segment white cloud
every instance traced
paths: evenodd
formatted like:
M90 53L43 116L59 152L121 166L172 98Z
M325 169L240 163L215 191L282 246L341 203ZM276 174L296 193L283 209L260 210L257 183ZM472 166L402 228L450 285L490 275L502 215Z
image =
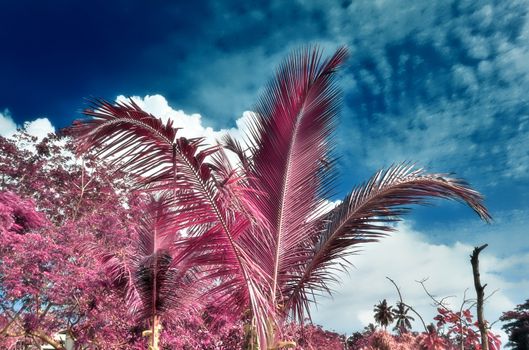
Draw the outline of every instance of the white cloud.
M158 95L146 95L145 97L133 96L131 98L137 105L145 111L157 117L161 118L164 122L170 119L174 122L174 127L181 128L178 132L178 135L189 138L200 137L204 137L206 145L215 145L220 138L227 133L239 141L244 145L247 140L250 122L253 117L253 112L248 111L244 112L242 116L236 120L236 126L231 128L216 130L211 127L204 125L202 116L196 113L192 114L187 114L182 110L178 110L171 107L165 97L157 94ZM237 157L229 151L227 155L233 165L237 163ZM120 94L116 99L117 102L126 102L130 99Z
M0 113L0 136L8 137L12 135L16 132L17 127L11 116L9 112L9 110L5 109L3 113Z
M397 232L379 242L365 247L365 251L349 259L354 266L348 273L341 273L342 284L337 286L333 298L321 298L318 307L313 313L315 323L322 324L327 328L346 333L361 329L373 320L373 306L381 300L386 298L393 306L399 299L395 288L385 277L390 277L399 285L405 302L413 306L422 316L427 324L433 321L436 309L417 281L428 277L426 284L429 291L437 297L454 296L449 301L453 307L458 309L467 288L467 298L474 298L473 279L469 256L472 252L473 246L457 242L453 245L433 244L428 242L424 235L414 230L406 223L400 223ZM520 264L529 264L529 254L503 258L495 256L485 249L480 255L481 281L488 284L486 292L490 293L498 289L485 305L485 315L488 320L495 321L503 311L509 310L523 298L520 294L529 287L529 279L514 282L506 280L501 274ZM509 299L513 293L521 297L519 301ZM414 326L414 330L421 330L422 326L417 320ZM496 326L494 331L500 332L500 327Z
M202 116L196 113L192 114L187 114L183 111L174 109L169 105L165 97L157 94L158 95L147 95L143 98L138 96L131 96L132 100L145 111L157 117L161 118L164 122L170 119L174 121L174 126L180 128L179 135L189 138L196 137L204 137L209 144L214 144L216 140L226 133L230 133L234 137L241 140L248 129L249 122L252 117L252 112L244 112L240 118L236 120L236 127L227 129L215 130L208 126L204 126ZM120 94L115 100L119 102L127 102L128 98Z
M50 133L55 133L55 128L47 118L39 118L32 121L24 123L24 126L29 134L38 138L39 139L46 137Z
M24 127L29 134L38 138L38 139L42 139L50 133L55 132L55 129L51 123L48 118L38 118L32 121L28 121L24 123ZM3 113L0 113L0 136L9 137L13 136L20 127L16 125L7 108Z

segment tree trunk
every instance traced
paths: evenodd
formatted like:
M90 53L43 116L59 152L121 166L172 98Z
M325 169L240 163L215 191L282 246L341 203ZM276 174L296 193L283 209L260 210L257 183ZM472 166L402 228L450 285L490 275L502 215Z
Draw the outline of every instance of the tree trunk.
M243 349L246 350L254 350L258 349L258 345L257 340L258 339L256 330L255 325L255 321L254 317L251 317L251 320L246 320L243 325L244 338L243 345Z
M487 284L481 286L479 267L479 253L486 248L489 244L485 244L480 247L475 247L475 248L471 256L471 261L473 272L474 284L477 295L477 310L478 326L480 331L482 348L484 350L489 350L488 340L487 333L488 332L486 322L484 318L483 312L484 296L484 290Z
M161 327L160 320L159 316L156 315L155 314L151 320L151 325L150 329L143 331L142 334L143 337L149 337L148 342L148 349L151 350L159 350L159 338Z
M151 328L150 349L151 350L159 350L159 337L160 327L159 318L156 314L153 318Z

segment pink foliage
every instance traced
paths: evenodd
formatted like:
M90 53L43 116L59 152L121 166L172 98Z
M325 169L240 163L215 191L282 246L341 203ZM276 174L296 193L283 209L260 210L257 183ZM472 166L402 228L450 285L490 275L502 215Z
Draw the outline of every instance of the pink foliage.
M117 177L112 181L101 168L94 168L95 163L90 164L94 170L89 177L73 160L67 146L63 146L53 140L47 139L36 145L33 138L20 134L16 142L34 146L35 151L25 148L18 148L15 142L0 137L0 170L2 177L0 193L0 302L5 325L0 330L5 337L0 337L0 346L6 346L14 339L33 338L43 344L45 336L51 336L60 331L66 330L80 342L115 344L122 343L129 333L130 321L120 297L111 291L97 262L93 257L82 254L84 246L98 242L109 247L119 247L127 233L128 217L122 204L124 199L115 193L122 185Z
M88 247L98 246L118 254L133 250L135 229L144 213L144 202L133 192L125 191L127 181L118 173L110 173L103 163L96 163L88 154L84 164L91 171L82 171L81 165L72 160L71 145L64 146L50 138L37 145L33 139L22 133L16 142L0 137L0 171L2 175L0 186L0 348L8 348L17 342L44 344L43 335L52 336L60 331L66 331L74 337L77 345L90 349L102 348L146 350L146 342L142 333L149 325L137 321L124 301L122 291L115 288L96 254L89 253ZM161 344L164 349L224 350L241 348L244 341L244 322L226 310L210 309L183 314L172 313L162 324ZM22 142L35 148L35 152L15 145Z
M437 321L437 327L443 327L447 330L446 335L460 345L462 341L464 347L477 350L481 349L481 336L479 331L478 322L474 320L471 311L467 309L455 312L446 308L439 307L437 310L439 314L433 319ZM500 337L489 330L487 334L490 350L499 350L501 345Z
M284 328L282 338L286 341L290 340L296 343L295 349L300 350L334 349L343 349L343 341L337 333L324 330L321 326L310 324L300 325L296 323L289 323Z
M437 327L432 325L428 327L428 331L420 333L414 332L409 332L398 335L391 334L385 331L379 331L367 332L351 341L349 349L368 350L457 350L462 348L470 350L479 350L482 348L480 335L477 323L473 320L473 316L470 310L464 310L461 312L454 312L447 308L440 307L438 310L439 314L433 319L437 321ZM501 345L500 337L489 330L488 332L489 350L499 350Z
M32 200L24 200L22 199L12 192L8 191L0 192L0 232L5 233L13 233L22 234L45 226L48 223L43 214L36 211L35 206Z

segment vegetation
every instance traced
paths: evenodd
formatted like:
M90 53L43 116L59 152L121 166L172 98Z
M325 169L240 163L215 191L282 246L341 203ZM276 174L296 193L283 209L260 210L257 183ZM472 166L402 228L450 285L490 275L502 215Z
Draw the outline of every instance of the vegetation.
M501 318L502 321L506 322L502 328L509 334L509 341L506 345L514 349L523 350L529 349L529 300L526 300L525 303L517 305L515 309L504 313Z
M325 61L318 50L297 51L279 67L278 73L257 104L247 145L227 136L217 145L206 145L204 140L180 137L171 120L164 122L141 110L134 102L113 104L97 99L85 114L91 118L77 123L67 132L72 138L62 139L52 136L39 144L22 134L15 142L1 138L0 246L1 344L7 347L22 339L46 343L60 350L65 347L52 337L59 331L65 331L81 349L121 348L126 349L232 349L257 346L261 349L333 347L346 341L313 325L300 325L308 315L312 296L330 292L328 284L336 279L336 262L357 251L360 246L376 241L395 230L392 224L408 211L407 205L423 203L433 196L466 202L484 221L491 219L479 194L462 181L440 174L431 174L403 163L378 172L367 182L354 189L335 207L325 211L324 204L335 185L333 131L339 106L339 92L333 78L348 54L341 48ZM399 337L431 350L445 341L433 329L417 335L406 332L410 327L406 306L397 305ZM396 317L384 299L377 322L386 327ZM369 335L374 349L392 336L375 331ZM76 162L73 152L83 159Z
M386 331L387 326L393 322L394 318L394 312L392 308L392 306L388 305L386 299L382 300L379 304L375 305L374 312L374 318L377 323L382 326Z
M394 330L398 331L400 334L407 333L412 327L411 322L415 320L412 316L408 315L410 308L406 307L404 303L398 301L397 307L394 311L394 318L396 324Z

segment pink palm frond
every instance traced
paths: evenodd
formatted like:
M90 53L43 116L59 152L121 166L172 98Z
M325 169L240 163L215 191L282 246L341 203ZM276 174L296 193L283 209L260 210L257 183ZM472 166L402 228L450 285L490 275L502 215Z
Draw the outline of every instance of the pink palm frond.
M289 267L300 263L305 258L298 253L299 242L307 239L308 228L307 223L310 216L320 204L327 191L332 184L330 173L322 170L321 159L325 159L331 149L330 138L339 104L339 92L334 82L334 73L347 56L346 49L340 48L329 60L321 60L321 51L307 49L295 53L281 65L276 77L268 86L258 103L256 110L257 117L251 131L252 137L255 141L253 159L253 172L251 176L257 179L254 185L267 196L259 196L257 202L260 210L271 225L271 229L261 233L262 241L268 242L269 262L265 266L272 277L272 298L275 299L281 285L287 281Z
M128 103L121 102L115 105L103 100L92 100L90 108L85 110L84 114L93 118L80 122L76 122L72 128L72 133L78 138L78 150L80 154L96 147L98 156L109 159L114 163L120 165L122 170L141 179L144 184L162 177L166 177L174 171L173 148L178 128L174 128L170 120L165 123L142 110L132 100Z
M335 273L338 269L337 261L357 252L359 247L366 243L375 242L395 230L392 224L400 220L400 217L409 211L408 205L427 203L430 198L440 198L456 200L466 203L485 221L490 221L491 217L484 205L482 196L461 180L448 177L444 174L427 174L421 169L415 169L412 165L402 164L376 173L367 183L354 189L336 208L322 218L314 221L314 225L321 228L312 250L311 257L296 272L297 276L293 277L285 288L284 292L288 299L288 309L301 319L308 310L308 306L314 295L329 292L328 282L335 281Z

